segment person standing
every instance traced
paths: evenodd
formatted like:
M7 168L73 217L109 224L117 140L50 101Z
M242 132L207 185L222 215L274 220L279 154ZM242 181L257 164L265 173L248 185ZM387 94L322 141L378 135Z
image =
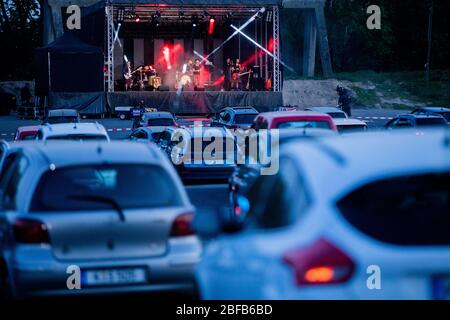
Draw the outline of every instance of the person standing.
M199 59L195 59L195 62L193 66L193 78L194 90L200 87L200 83L201 65Z
M30 89L29 84L26 84L21 90L21 101L22 105L27 105L29 104L32 97Z
M240 88L240 75L241 69L242 67L240 63L240 58L236 59L234 66L233 64L232 73L232 81L231 86L232 84L232 90L239 90Z
M336 89L338 93L339 97L338 104L341 109L350 117L352 115L351 112L352 97L351 92L347 89L339 85L338 85Z
M230 58L227 58L226 61L224 79L224 90L226 91L230 91L231 87L232 73L233 64Z
M133 82L133 74L132 70L131 63L128 59L126 62L124 73L125 89L126 92L132 88Z

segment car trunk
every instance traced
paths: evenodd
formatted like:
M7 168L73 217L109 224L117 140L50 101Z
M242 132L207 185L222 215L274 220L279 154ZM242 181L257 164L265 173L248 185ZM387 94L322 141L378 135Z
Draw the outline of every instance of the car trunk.
M182 209L176 208L142 209L129 209L123 211L124 217L123 222L120 218L118 212L110 210L77 212L67 212L49 213L41 212L32 216L47 224L49 236L54 256L60 261L79 260L92 260L126 258L136 258L158 256L166 254L172 223L177 215L181 213Z

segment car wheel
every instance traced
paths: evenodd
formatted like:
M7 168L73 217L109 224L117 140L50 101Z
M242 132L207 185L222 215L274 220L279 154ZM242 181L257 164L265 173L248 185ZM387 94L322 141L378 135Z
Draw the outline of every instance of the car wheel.
M126 117L125 114L120 114L119 116L120 120L125 120Z

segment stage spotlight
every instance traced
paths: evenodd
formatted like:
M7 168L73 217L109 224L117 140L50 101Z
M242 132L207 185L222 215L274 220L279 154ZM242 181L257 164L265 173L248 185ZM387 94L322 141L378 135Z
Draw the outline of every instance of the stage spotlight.
M117 20L119 24L120 23L124 21L125 9L122 7L121 6L118 10Z
M193 27L197 27L199 24L199 20L197 16L193 16L192 19L192 25Z
M214 33L214 29L215 19L212 15L209 20L208 34L211 35Z
M135 22L140 22L140 19L139 15L136 15L135 18Z

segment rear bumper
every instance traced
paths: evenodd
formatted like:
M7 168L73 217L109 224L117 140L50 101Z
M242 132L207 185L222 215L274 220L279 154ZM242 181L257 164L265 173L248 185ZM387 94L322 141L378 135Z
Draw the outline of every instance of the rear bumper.
M124 259L89 261L61 261L55 259L50 248L38 248L34 249L24 248L15 251L13 256L7 260L9 275L9 279L14 296L19 299L46 296L84 295L117 293L152 292L163 291L174 292L190 292L194 290L194 273L196 266L200 260L201 252L201 243L193 236L189 244L184 241L185 250L180 251L172 250L164 256L134 259ZM67 271L69 266L79 266L80 271L96 269L110 269L132 267L142 267L146 269L148 276L147 282L142 284L134 284L107 286L85 286L81 285L81 289L69 289L67 284L69 277L74 274Z

